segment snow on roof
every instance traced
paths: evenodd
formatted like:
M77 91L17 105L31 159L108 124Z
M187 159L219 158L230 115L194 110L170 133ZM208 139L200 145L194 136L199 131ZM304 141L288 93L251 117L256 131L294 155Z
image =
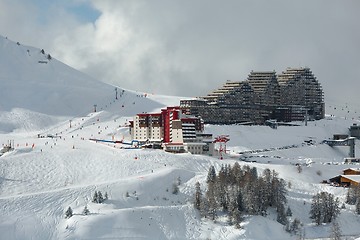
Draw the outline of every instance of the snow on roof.
M352 181L360 183L360 175L341 175L341 177L346 178Z

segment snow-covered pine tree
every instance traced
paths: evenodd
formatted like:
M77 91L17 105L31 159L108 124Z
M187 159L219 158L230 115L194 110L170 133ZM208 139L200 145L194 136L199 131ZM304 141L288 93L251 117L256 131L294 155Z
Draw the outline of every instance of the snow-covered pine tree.
M233 178L233 184L239 185L240 182L243 175L243 171L242 171L241 167L238 162L235 162L235 163L231 169L231 174Z
M287 192L286 187L286 183L284 179L282 179L278 178L278 172L277 174L274 170L272 173L272 181L271 194L272 192L271 199L271 206L276 207L280 206L281 205L285 205L287 202L286 196Z
M329 223L333 221L337 216L340 212L339 202L338 198L335 198L333 194L327 193L325 191L322 195L323 199L324 217L323 222L325 223Z
M195 184L195 190L194 203L194 207L198 210L200 211L201 209L202 194L200 184L201 183L197 182Z
M216 179L216 172L214 166L210 166L207 177L207 183L211 182L214 183L215 183Z
M218 174L218 176L216 179L216 190L215 197L216 195L216 200L224 212L228 210L228 202L227 179L227 173L226 168L223 164Z
M179 187L175 181L172 185L172 194L176 194L175 195L179 193Z
M179 187L181 184L181 179L179 175L176 181L176 183Z
M98 198L97 203L103 203L104 199L102 194L101 191L98 191Z
M219 207L228 215L229 224L236 224L240 227L241 216L244 212L254 215L266 215L268 207L272 206L278 208L280 212L279 217L279 221L284 223L287 220L285 211L286 195L287 194L285 181L277 177L279 175L274 171L266 170L262 177L258 177L257 170L255 167L251 168L246 164L242 169L237 162L231 169L231 165L223 165L217 175L214 166L210 166L207 177L207 190L200 207L203 216L208 216L215 221ZM196 203L196 193L200 190L195 190L194 205L198 209L198 203Z
M257 202L256 206L257 209L255 214L257 215L258 214L262 216L266 216L267 214L267 208L269 207L270 199L270 195L267 189L267 186L263 179L264 178L258 178L256 181L255 188L254 186L253 193L255 194L255 198L254 198Z
M236 228L240 228L240 224L242 220L242 215L240 211L239 212L238 198L241 202L242 201L241 196L239 199L239 195L237 190L233 187L231 191L229 193L230 198L229 199L229 208L228 212L229 222L232 224L234 224Z
M251 168L250 172L253 179L257 179L258 177L257 169L258 168L255 167Z
M288 219L287 219L285 211L285 207L282 205L281 205L277 207L277 222L278 222L283 225L286 225L288 223Z
M65 213L65 218L67 219L72 217L73 215L73 211L70 206L69 206Z
M96 190L93 196L92 202L94 203L98 203L98 194Z
M313 198L313 199L310 212L310 217L318 226L322 223L329 223L336 219L337 215L340 213L339 202L338 198L334 199L334 195L330 193L324 192L323 192L316 194Z
M105 191L104 200L108 200L108 193L106 192Z
M257 215L259 214L259 207L258 207L260 203L258 197L259 196L256 192L255 190L257 186L257 181L256 181L252 183L251 182L247 182L245 186L245 190L243 192L243 201L248 214Z
M217 210L217 204L215 196L215 182L209 181L208 184L208 189L206 193L206 197L208 206L207 205L208 209L207 215L211 218L209 219L215 220L217 216L216 212Z
M350 193L350 187L347 192L346 199L346 201L344 201L348 204L351 204L352 202L351 196Z
M286 216L291 217L292 216L292 212L290 207L289 205L286 211Z
M290 232L295 233L293 234L298 234L300 231L301 223L299 219L296 218L291 222L290 227Z
M313 197L310 212L310 219L311 219L318 225L320 225L322 221L323 217L322 214L322 210L320 194L319 193L314 196Z
M200 211L201 216L206 218L208 216L209 210L209 203L206 197L204 197L201 202Z
M359 197L356 202L355 207L355 211L359 216L360 214L360 197Z
M240 190L237 195L237 207L240 213L241 212L245 212L246 210L244 203L243 196L242 192Z
M331 226L331 232L330 236L331 240L341 240L341 230L340 226L337 221L333 221L332 225Z
M82 212L83 215L89 215L90 213L89 208L88 210L87 206L85 206Z
M263 171L261 179L262 179L262 184L263 198L266 199L266 203L264 203L268 206L273 206L273 199L274 199L272 190L272 185L273 179L271 170L267 168Z
M350 188L348 190L346 199L346 203L352 205L356 204L356 201L359 197L360 199L360 185L358 186L350 186Z

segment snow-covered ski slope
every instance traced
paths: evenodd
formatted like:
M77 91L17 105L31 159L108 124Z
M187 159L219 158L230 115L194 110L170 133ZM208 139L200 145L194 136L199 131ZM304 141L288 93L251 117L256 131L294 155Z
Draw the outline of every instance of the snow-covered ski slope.
M52 58L48 63L37 63L46 60L40 49L19 45L0 36L0 144L7 144L9 140L14 141L15 150L0 156L0 239L298 239L285 232L283 226L276 222L276 214L270 210L267 217L246 216L240 230L226 224L226 219L219 218L216 223L200 217L192 205L194 186L198 180L204 188L209 166L214 165L218 169L224 164L241 163L257 167L259 173L266 168L275 169L289 184L288 201L294 215L303 222L305 237L310 239L330 237L331 225L315 226L308 217L312 196L321 190L334 193L343 203L347 190L319 183L324 179L340 174L343 169L356 166L342 165L343 159L350 150L346 147L330 147L320 143L325 139L331 138L332 134L347 133L348 127L357 121L334 117L295 127L280 127L276 130L263 126L222 126L206 125L206 131L215 135L228 134L231 139L227 146L230 154L223 160L214 157L185 154L174 155L158 150L128 149L128 145L102 143L88 140L92 138L130 141L127 123L135 113L158 111L165 106L178 105L180 98L140 93L119 88L119 97L115 100L115 87L98 82ZM346 204L346 209L342 209L339 218L342 234L350 240L360 236L360 217L354 214L354 207ZM101 204L91 203L94 191L108 192L109 199ZM181 180L179 195L172 194L172 186L179 176ZM75 215L69 219L64 219L64 212L70 205ZM297 172L296 163L304 164L302 173ZM90 215L85 216L81 214L86 205L90 211ZM356 141L356 153L360 152L359 141ZM311 139L314 144L308 145L303 143ZM96 103L98 112L93 111Z
M51 54L36 48L21 45L21 43L16 43L0 36L0 112L5 112L8 114L2 114L0 121L1 124L0 131L7 132L23 127L24 128L33 129L54 124L55 119L52 117L66 117L83 116L92 111L95 104L98 110L106 110L112 114L114 109L110 107L116 97L115 87L118 92L118 99L124 107L115 113L128 116L134 114L138 111L147 111L150 109L160 108L164 106L161 102L162 96L156 96L152 98L153 94L146 94L147 98L144 105L141 97L135 98L133 96L145 96L145 94L123 89L97 81L86 75L66 65L52 57L48 60L48 55ZM8 120L17 114L18 121L14 122ZM33 121L34 118L39 118L38 121ZM34 126L31 124L40 124L40 126ZM127 81L125 78L120 81ZM134 103L138 105L134 108ZM45 113L47 116L40 115Z

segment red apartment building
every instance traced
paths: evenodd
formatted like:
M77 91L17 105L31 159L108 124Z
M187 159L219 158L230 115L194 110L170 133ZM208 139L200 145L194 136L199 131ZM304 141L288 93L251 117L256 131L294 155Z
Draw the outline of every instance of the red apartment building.
M167 150L177 152L188 151L194 153L202 154L205 145L207 145L198 134L203 132L204 128L204 122L200 117L190 116L183 113L179 106L174 106L161 109L161 113L142 113L135 116L133 121L130 121L130 132L133 140L137 140L142 143L163 143L164 148ZM209 149L208 145L205 149Z

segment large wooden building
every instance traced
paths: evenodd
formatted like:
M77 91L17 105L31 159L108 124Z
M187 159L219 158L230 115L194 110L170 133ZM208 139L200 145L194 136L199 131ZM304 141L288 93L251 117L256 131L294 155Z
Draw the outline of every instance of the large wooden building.
M349 168L344 170L342 175L339 175L328 180L331 182L339 186L343 186L347 187L352 186L358 186L360 183L360 169Z

